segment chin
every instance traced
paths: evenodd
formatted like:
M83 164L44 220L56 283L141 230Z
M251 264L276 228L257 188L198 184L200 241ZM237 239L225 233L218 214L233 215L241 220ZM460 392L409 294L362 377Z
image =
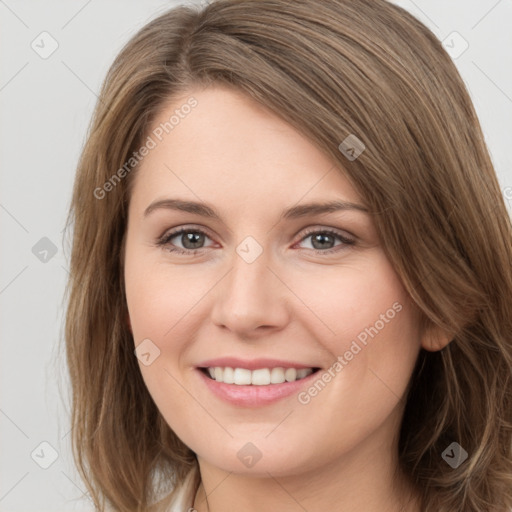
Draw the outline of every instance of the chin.
M276 438L277 443L263 440L253 442L234 439L214 452L206 452L202 456L200 451L196 452L199 460L226 472L242 475L268 478L269 474L275 477L291 476L306 472L314 467L314 456L309 457L303 450L304 444L299 447L285 442ZM300 452L301 458L296 457Z

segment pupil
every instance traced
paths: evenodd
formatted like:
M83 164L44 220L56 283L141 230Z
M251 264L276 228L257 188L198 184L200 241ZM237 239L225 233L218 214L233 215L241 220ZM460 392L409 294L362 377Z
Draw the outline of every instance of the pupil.
M324 243L326 240L327 239L331 238L331 235L327 234L318 234L313 237L313 247L317 248L316 249L320 248L325 248L325 244ZM319 247L316 247L315 243L317 242L321 242Z
M185 237L183 245L187 248L192 249L199 248L194 245L197 244L200 246L202 241L203 241L204 235L200 233L189 233L191 232L183 234ZM189 241L193 245L191 246L187 245Z

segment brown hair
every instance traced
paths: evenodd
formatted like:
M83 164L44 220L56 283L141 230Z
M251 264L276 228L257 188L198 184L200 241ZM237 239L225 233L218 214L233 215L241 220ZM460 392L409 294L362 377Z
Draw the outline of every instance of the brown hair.
M105 78L78 167L68 222L74 224L65 333L72 392L73 454L98 510L104 510L105 502L120 511L147 510L166 482L177 486L197 463L194 454L173 433L160 414L144 384L134 352L134 341L125 320L127 313L123 276L124 243L130 187L138 166L113 182L112 177L144 142L153 120L164 104L194 87L220 84L235 88L281 116L337 162L370 208L386 254L421 314L423 328L435 326L451 334L452 342L439 352L421 350L408 392L399 445L399 464L421 491L423 512L509 512L512 506L512 342L512 228L471 99L453 63L436 37L406 10L381 0L218 0L200 10L182 6L166 12L143 27L120 52ZM453 442L459 443L470 456L457 469L449 466L441 454ZM356 160L347 159L338 146L351 133L364 143L365 149ZM110 180L108 195L93 192Z

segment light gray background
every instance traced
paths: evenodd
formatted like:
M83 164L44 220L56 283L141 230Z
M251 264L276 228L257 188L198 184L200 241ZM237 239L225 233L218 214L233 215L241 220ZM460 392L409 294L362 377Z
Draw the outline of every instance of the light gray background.
M67 275L67 253L63 253L62 236L76 165L100 85L112 61L125 42L144 24L178 2L153 0L142 2L133 0L33 1L0 0L0 113L0 169L1 175L0 198L1 253L0 276L1 387L0 404L0 511L51 511L92 510L84 485L77 476L70 454L65 359L60 344L64 314L62 298ZM512 204L512 49L512 0L414 0L396 1L420 19L441 39L461 51L461 40L449 35L456 30L469 45L468 49L454 60L469 89L482 125L505 197ZM58 42L58 49L45 60L31 47L33 41L40 46L43 30ZM44 254L38 247L45 236L55 245L56 254ZM49 443L57 453L56 459L46 470L39 466L52 463L52 450L41 442ZM44 48L50 48L50 39L45 39Z

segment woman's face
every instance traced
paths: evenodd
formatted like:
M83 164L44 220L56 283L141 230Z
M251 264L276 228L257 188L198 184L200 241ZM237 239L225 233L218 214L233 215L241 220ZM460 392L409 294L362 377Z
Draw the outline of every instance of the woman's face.
M421 344L412 304L384 253L370 215L364 211L364 203L336 165L295 129L242 95L220 87L190 93L168 105L155 122L148 151L137 174L130 203L125 258L125 282L130 321L142 375L150 393L170 427L204 464L238 473L292 475L362 453L361 460L377 460L384 452L391 453L403 410L404 396ZM346 205L329 211L321 206L335 201ZM171 234L183 228L188 234Z

